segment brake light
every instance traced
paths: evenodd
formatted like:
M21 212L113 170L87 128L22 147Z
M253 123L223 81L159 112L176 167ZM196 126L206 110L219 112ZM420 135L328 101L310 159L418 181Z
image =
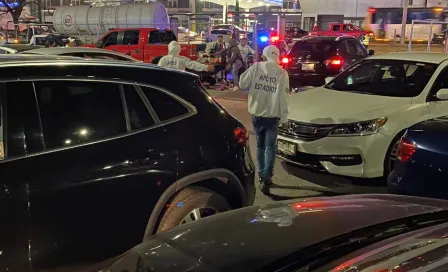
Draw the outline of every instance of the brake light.
M271 40L272 43L276 43L275 42L279 41L279 37L277 36L272 36L270 40Z
M416 151L416 147L414 144L407 140L403 138L402 138L398 145L397 152L397 159L401 161L403 163L407 163L411 158L415 152Z
M340 69L342 67L343 63L343 59L339 56L336 56L334 57L324 61L324 64L328 66L333 69Z
M290 60L288 57L283 57L281 61L283 65L284 64L288 64Z
M243 127L236 127L238 128L234 129L234 136L238 144L241 145L246 146L246 145L248 141L248 135L247 130Z
M368 11L370 13L375 13L376 11L376 9L374 8L369 8Z

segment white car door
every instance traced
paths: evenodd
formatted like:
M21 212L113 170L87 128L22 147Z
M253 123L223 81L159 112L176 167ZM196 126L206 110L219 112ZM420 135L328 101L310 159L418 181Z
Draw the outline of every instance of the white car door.
M439 74L432 87L428 95L427 100L428 106L430 113L430 117L433 118L448 115L448 100L440 99L436 96L437 92L442 89L448 89L448 66L446 66Z

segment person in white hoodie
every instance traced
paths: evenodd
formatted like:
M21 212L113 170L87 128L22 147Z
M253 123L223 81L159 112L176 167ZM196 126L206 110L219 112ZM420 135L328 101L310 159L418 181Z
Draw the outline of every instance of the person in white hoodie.
M276 46L270 45L263 49L263 55L266 61L255 64L242 74L240 78L240 88L249 91L248 96L248 111L252 116L252 120L257 142L257 156L259 179L262 191L266 193L269 185L272 181L276 147L276 142L279 122L282 124L287 123L289 94L289 77L287 71L282 68L279 63L279 50Z
M177 41L171 41L168 45L168 55L161 58L158 63L158 66L180 70L185 71L186 68L197 71L210 71L210 72L214 70L214 66L202 64L198 62L190 60L190 59L184 56L179 56L181 48Z

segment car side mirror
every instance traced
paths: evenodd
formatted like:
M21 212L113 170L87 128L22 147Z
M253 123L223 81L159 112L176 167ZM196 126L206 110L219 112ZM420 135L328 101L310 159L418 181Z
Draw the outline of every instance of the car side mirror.
M331 82L334 78L335 77L328 77L326 78L325 79L325 84L327 84Z
M448 100L448 88L444 88L440 89L436 94L436 97L441 100Z
M375 51L373 50L369 50L368 52L369 56L373 56L375 53Z
M103 44L102 40L100 40L95 43L96 48L103 48Z

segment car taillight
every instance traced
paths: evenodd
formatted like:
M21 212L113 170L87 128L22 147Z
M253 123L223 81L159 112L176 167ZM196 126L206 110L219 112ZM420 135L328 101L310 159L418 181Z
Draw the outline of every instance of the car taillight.
M278 41L279 41L279 37L277 36L272 36L270 39L271 42L274 43Z
M248 135L247 130L243 127L236 127L238 128L234 129L234 136L238 144L245 146L247 146L246 145L248 141Z
M283 57L281 61L282 64L288 64L290 61L291 60L287 57Z
M338 56L335 56L335 57L325 60L324 63L327 67L334 69L338 69L342 68L343 62L343 61L342 57Z
M398 145L397 150L397 159L404 163L408 162L416 151L416 147L414 144L407 140L403 138L402 138Z

